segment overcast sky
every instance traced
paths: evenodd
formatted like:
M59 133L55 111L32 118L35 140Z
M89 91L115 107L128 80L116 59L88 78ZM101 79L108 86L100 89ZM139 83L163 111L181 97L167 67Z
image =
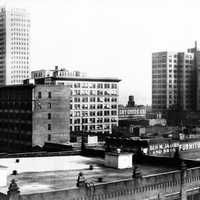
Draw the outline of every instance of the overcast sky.
M126 103L129 94L133 94L137 104L151 104L151 52L164 50L175 51L184 51L188 48L193 47L195 39L200 42L200 11L200 2L197 0L99 0L0 0L2 5L13 6L20 8L25 8L31 13L31 55L32 59L31 70L44 68L48 69L52 68L56 65L70 69L83 71L90 75L119 77L122 80L120 84L120 103Z

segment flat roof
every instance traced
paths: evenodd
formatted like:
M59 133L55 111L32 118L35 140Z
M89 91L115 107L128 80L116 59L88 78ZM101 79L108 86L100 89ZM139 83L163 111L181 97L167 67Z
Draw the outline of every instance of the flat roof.
M8 175L8 184L13 179L15 179L19 187L22 194L28 194L41 192L45 192L59 190L72 188L76 187L76 184L79 172L83 172L84 176L88 182L98 183L98 178L101 177L103 178L103 183L122 180L131 178L133 170L132 168L128 169L119 169L109 168L104 166L104 159L100 158L93 158L76 155L77 156L60 156L61 161L64 159L69 161L69 165L68 169L64 170L57 171L53 171L35 172L32 166L32 171L19 173L18 175ZM169 172L177 169L174 167L164 166L158 165L160 166L153 165L137 164L143 176L147 175L163 173L164 172ZM1 187L0 192L6 193L8 189L8 185L5 187ZM94 169L89 171L89 165L93 165ZM47 163L49 159L54 159L54 157L47 157ZM56 165L56 161L54 164Z

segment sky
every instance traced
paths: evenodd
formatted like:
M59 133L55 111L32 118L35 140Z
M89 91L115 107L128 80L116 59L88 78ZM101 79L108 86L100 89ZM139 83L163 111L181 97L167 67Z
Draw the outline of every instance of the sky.
M152 52L163 51L183 51L194 46L194 41L200 42L200 30L199 26L200 12L199 13L200 3L198 0L0 0L0 5L5 6L23 8L27 9L31 16L31 70L44 69L52 69L55 65L72 70L78 70L86 73L91 76L117 77L122 80L119 85L119 97L120 103L126 104L129 95L134 95L136 104L151 104L151 58Z

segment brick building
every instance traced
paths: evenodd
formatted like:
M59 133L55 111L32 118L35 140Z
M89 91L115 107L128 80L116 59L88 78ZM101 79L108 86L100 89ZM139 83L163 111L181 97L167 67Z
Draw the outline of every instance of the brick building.
M9 151L26 151L31 150L33 146L38 146L42 147L45 142L50 142L63 143L69 141L69 111L70 91L67 86L59 85L52 86L38 85L31 85L26 85L6 86L0 87L0 145L2 150Z

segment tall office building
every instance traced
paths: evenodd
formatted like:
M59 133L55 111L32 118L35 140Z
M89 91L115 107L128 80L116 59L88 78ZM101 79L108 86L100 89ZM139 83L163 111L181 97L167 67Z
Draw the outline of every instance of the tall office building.
M189 49L185 52L158 52L152 54L152 107L154 111L164 111L170 109L174 110L189 111L196 111L200 109L199 102L200 96L198 94L200 90L198 84L198 70L200 54L197 49L197 45L195 45L195 48Z
M30 22L29 15L24 9L8 8L1 8L0 11L0 85L21 84L23 83L23 80L29 78L30 74L29 68L30 60Z

